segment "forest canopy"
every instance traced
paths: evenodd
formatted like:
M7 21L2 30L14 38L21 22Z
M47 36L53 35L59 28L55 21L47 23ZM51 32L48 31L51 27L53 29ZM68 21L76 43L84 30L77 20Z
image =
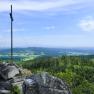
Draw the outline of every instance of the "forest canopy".
M40 57L36 59L27 61L20 63L18 64L21 66L23 66L23 68L26 68L30 70L34 73L43 71L48 72L51 74L60 78L68 83L69 88L70 87L73 94L94 94L94 60L94 56L67 56L55 57L51 57L43 56L45 57Z

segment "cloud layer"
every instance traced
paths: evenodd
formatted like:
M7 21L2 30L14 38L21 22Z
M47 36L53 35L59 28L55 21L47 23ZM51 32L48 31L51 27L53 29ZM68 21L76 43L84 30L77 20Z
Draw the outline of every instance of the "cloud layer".
M94 18L90 16L88 17L87 17L84 19L80 21L79 25L80 27L83 31L94 32Z
M14 25L13 23L14 29L13 27L14 35L14 47L19 46L21 47L26 46L52 46L57 47L55 46L62 47L64 46L69 47L73 47L77 46L78 47L82 47L87 46L94 47L93 41L94 39L94 35L93 37L94 31L94 15L93 10L94 12L94 5L93 7L94 1L94 0L0 0L0 47L9 47L10 45L10 19L9 17L10 5L13 4L13 11L16 11L13 13L14 21ZM82 31L86 31L87 32L82 32ZM90 15L92 16L87 16Z
M14 8L14 10L18 11L21 10L26 10L37 11L41 11L50 10L48 11L52 10L56 10L60 9L67 10L71 8L71 6L73 10L74 9L81 8L79 6L83 7L87 5L89 6L90 5L93 3L94 3L94 1L92 0L46 0L42 1L36 0L37 1L32 0L34 1L30 0L21 0L17 1L19 0L11 1L12 2L8 1L0 0L0 9L1 13L3 11L8 11L9 9L9 5L13 4Z

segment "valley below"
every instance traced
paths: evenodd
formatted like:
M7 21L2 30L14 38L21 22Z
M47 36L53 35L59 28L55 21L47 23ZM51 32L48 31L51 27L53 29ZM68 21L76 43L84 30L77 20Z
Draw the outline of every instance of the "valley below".
M45 72L49 73L49 74L59 78L66 82L72 93L73 94L94 94L94 49L86 49L81 48L73 49L71 47L71 49L47 48L42 48L33 47L29 48L14 48L14 56L13 54L14 61L17 65L23 67L21 68L26 69L30 71L31 71L32 74L41 73L41 72ZM10 62L10 49L0 49L0 62Z

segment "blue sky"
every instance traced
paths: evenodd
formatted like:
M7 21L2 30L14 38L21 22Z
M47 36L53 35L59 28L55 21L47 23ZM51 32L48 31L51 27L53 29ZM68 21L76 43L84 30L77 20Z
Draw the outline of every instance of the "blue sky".
M5 47L10 47L10 16L9 18L10 7L11 3L13 5L13 9L14 25L14 47L94 47L94 5L94 0L0 0L0 48Z

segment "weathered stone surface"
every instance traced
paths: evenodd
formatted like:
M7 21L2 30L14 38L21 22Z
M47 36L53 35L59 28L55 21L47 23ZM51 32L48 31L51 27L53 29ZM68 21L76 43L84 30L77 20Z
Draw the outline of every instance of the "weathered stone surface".
M22 88L23 82L25 78L21 77L22 78L18 77L18 79L16 76L15 78L8 80L0 81L0 94L12 94L10 93L13 86L18 86L20 90L20 94L23 94L22 90L23 92ZM17 92L17 94L18 94L18 93Z
M27 78L21 75L18 75L21 73L21 69L16 66L17 65L12 64L8 64L4 63L6 64L0 64L0 94L10 94L11 88L13 86L17 85L21 91L21 94L71 94L71 93L66 83L60 79L50 75L49 74L44 72L44 73L35 74L29 77L27 77Z
M9 64L5 63L7 64L0 64L0 77L1 77L6 80L12 78L18 74L19 74L19 69L15 66L13 64Z
M0 94L10 94L11 86L11 82L9 81L0 81Z
M49 73L40 73L42 74L37 74L33 75L30 77L26 79L23 85L24 94L71 94L71 93L68 87L65 83L65 82L60 79L57 78L48 74Z
M10 94L12 93L8 90L0 90L0 94Z
M11 91L12 85L18 84L16 85L21 86L22 86L24 79L25 78L22 79L21 74L19 78L18 75L20 74L20 70L15 64L11 64L5 63L4 64L0 64L0 94L12 94L10 93ZM22 89L21 88L21 90L22 90Z

